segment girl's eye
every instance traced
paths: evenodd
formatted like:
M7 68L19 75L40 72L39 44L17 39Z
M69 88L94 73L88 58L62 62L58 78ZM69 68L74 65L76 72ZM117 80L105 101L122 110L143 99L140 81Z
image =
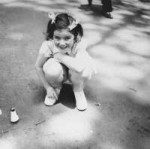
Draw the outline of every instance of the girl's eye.
M60 37L56 36L54 36L54 39L59 40L60 40Z
M70 37L65 37L65 40L70 40Z

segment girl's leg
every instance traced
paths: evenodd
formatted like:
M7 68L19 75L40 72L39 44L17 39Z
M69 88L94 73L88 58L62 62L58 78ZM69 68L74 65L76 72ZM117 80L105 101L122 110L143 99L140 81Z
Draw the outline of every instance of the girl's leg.
M69 78L72 83L73 87L73 89L76 101L76 105L77 109L81 111L86 110L87 106L87 101L83 90L84 88L84 83L86 78L84 78L79 74L75 72L70 70L69 73L70 74L70 78Z
M45 74L46 80L50 83L52 87L56 88L60 88L61 87L64 80L66 80L66 75L67 75L66 71L65 66L64 66L55 60L55 59L52 58L50 59L44 64L43 69L43 70Z
M46 80L48 81L51 86L52 87L54 88L57 95L58 96L59 96L60 90L62 87L63 82L66 80L67 76L67 74L65 66L62 65L54 59L52 58L50 59L45 63L43 67L43 72L44 70ZM45 100L45 104L48 105L53 105L56 101L56 99L53 99L46 96Z

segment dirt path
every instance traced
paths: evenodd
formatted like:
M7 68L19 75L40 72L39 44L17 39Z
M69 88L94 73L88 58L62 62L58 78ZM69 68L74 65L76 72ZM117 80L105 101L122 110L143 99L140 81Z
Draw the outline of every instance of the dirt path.
M149 77L150 73L150 44L149 40L150 34L150 16L149 12L150 6L149 2L142 2L135 0L131 2L130 0L114 1L114 9L113 13L114 19L110 20L103 17L100 12L101 8L99 0L93 0L93 5L91 8L87 6L87 1L83 0L82 2L73 0L56 1L50 0L0 0L0 43L1 47L0 54L0 108L3 112L0 116L0 146L4 149L24 149L27 147L30 149L45 149L49 148L56 149L143 149L149 149L150 143L150 91L149 93L150 85ZM88 110L84 112L80 112L75 109L75 104L72 91L69 86L65 86L61 94L60 101L53 107L45 107L43 101L45 94L34 69L34 65L38 50L44 38L45 26L48 20L47 11L58 11L67 10L79 17L85 30L85 37L89 42L89 46L88 51L95 60L98 68L98 74L90 81L86 83L85 91L88 101ZM15 106L20 117L19 123L13 125L9 121L9 111L12 106ZM69 92L68 96L65 92Z

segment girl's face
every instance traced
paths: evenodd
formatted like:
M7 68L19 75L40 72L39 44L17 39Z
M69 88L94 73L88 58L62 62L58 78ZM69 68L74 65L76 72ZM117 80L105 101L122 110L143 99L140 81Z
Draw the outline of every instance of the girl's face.
M63 29L59 30L56 30L55 29L53 38L55 46L60 50L60 52L64 53L69 52L69 54L73 46L75 41L74 40L74 35L67 30L69 29Z

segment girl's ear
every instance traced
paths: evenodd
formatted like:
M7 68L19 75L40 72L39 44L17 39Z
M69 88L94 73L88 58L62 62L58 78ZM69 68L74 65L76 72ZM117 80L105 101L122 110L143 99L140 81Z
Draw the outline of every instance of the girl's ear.
M77 41L75 42L80 42L81 40L81 36L79 34L77 35L75 40Z

